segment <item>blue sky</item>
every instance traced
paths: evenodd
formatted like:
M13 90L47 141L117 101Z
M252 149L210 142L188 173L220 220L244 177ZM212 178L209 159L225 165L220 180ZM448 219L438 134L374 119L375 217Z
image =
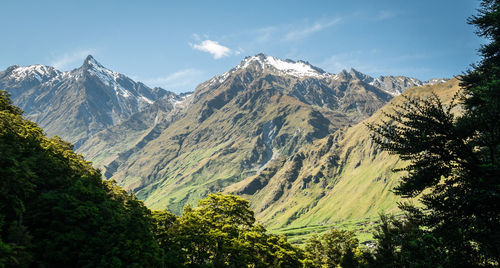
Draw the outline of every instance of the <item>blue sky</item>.
M466 23L466 18L475 13L479 0L428 0L410 1L403 0L283 1L104 1L8 1L2 1L0 52L0 70L12 65L46 64L64 71L79 67L87 55L91 54L104 66L152 86L159 86L178 92L193 90L196 85L235 66L246 56L263 53L281 58L306 61L329 72L335 73L352 67L369 75L405 75L425 80L436 77L450 77L460 74L479 59L476 50L483 41L475 36L473 27Z

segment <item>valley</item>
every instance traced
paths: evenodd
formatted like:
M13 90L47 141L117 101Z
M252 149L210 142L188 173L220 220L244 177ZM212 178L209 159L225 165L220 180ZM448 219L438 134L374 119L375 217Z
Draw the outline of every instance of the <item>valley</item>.
M448 100L458 89L458 80L434 79L426 82L402 76L384 76L373 78L353 69L335 74L328 73L304 61L284 60L262 54L243 58L241 63L230 70L198 85L193 92L178 94L159 88L152 88L108 69L89 55L80 68L67 72L61 72L51 67L36 65L24 67L13 66L0 73L0 85L10 93L15 104L25 110L27 116L45 129L48 135L58 135L75 144L75 149L102 171L104 178L116 181L122 187L133 192L151 209L166 209L179 215L185 205L193 205L209 193L223 192L239 195L249 200L259 222L273 230L327 226L341 222L376 218L380 212L396 212L398 199L390 190L397 184L398 175L390 170L402 166L397 157L380 151L370 138L369 132L364 124L383 119L382 111L401 100L400 93L424 97L432 92Z

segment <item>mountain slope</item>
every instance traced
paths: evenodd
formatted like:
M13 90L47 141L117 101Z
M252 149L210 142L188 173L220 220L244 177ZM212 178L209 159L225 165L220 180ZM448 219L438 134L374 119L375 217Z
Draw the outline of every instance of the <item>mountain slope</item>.
M186 107L185 104L188 103L189 94L185 94L177 95L164 96L164 97L131 116L120 123L94 134L78 148L78 152L84 152L87 159L92 159L95 166L105 171L113 160L117 161L129 154L134 150L139 150L150 140L156 137L170 124L176 120ZM105 174L112 172L112 164L109 169Z
M49 136L58 135L71 142L77 147L92 134L119 123L131 115L164 96L168 95L166 91L158 88L152 89L123 75L105 68L92 57L88 56L81 67L68 72L61 72L51 67L39 65L25 66L27 67L12 66L0 73L0 88L6 89L11 95L14 103L25 111L27 117L36 122L46 131Z
M154 128L144 128L135 134L134 142L122 140L118 133L109 132L109 136L94 143L95 139L91 139L82 148L81 152L106 169L106 176L119 182L123 187L132 190L152 208L167 208L177 213L187 203L193 203L208 193L219 191L248 177L259 173L267 168L275 160L295 154L302 146L327 136L334 131L356 123L370 116L392 98L391 94L362 80L359 73L344 71L338 74L330 74L303 61L282 60L261 54L244 59L238 66L199 85L192 95L183 102L183 108L157 122ZM117 141L108 155L101 157L89 151L93 144L108 143L104 140Z
M389 191L398 183L399 174L393 173L392 169L403 165L396 156L381 152L378 147L369 136L369 132L364 124L375 122L383 119L383 111L390 111L390 106L403 101L403 97L395 97L389 104L364 121L352 127L346 128L304 147L297 153L292 156L278 160L258 175L250 177L236 184L227 187L225 191L241 195L250 200L253 209L257 212L256 216L268 226L276 228L288 226L297 227L319 224L330 224L340 220L354 219L377 216L381 211L395 211L398 198ZM456 78L445 83L413 88L406 91L403 95L424 97L434 92L448 103L452 97L459 89L459 82Z

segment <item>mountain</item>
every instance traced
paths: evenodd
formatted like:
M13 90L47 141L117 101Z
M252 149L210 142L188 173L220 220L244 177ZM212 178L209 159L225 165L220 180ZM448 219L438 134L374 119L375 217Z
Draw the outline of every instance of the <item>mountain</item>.
M92 159L95 166L104 170L108 169L105 174L109 177L114 172L113 167L117 165L117 162L133 152L141 149L147 142L156 137L170 124L179 118L186 108L190 94L188 93L163 98L146 107L142 110L135 113L121 123L105 129L93 135L78 148L78 152L84 152L87 159ZM109 164L114 161L112 165Z
M358 71L352 68L349 73L351 76L356 77L364 82L381 89L387 93L393 96L397 96L401 94L405 89L413 87L428 85L433 85L437 84L444 83L450 79L443 78L434 78L424 82L417 79L403 76L394 76L390 75L384 76L380 76L376 78L371 77Z
M81 67L68 72L61 72L49 66L35 65L23 67L12 66L0 73L0 86L10 92L15 103L23 108L29 117L45 128L49 135L58 135L76 144L77 150L102 170L106 178L115 180L122 186L132 191L152 209L168 209L178 214L186 204L192 204L209 193L220 191L235 193L249 198L261 221L272 227L299 226L374 215L381 209L394 210L396 199L388 190L394 185L397 175L391 174L390 169L398 164L397 158L379 153L369 139L367 131L360 122L380 117L379 110L391 100L395 101L411 87L418 86L424 91L413 89L407 92L421 92L457 84L455 80L444 83L447 79L432 79L426 82L402 76L382 76L374 78L353 69L331 74L304 61L284 60L262 54L258 54L244 59L234 68L199 85L192 93L178 95L159 88L151 88L106 68L89 55Z
M77 147L92 134L119 123L162 97L171 98L177 98L175 94L159 88L152 89L141 83L134 81L126 76L107 69L95 60L92 56L88 56L81 67L67 72L61 72L52 67L40 65L33 65L24 67L12 66L0 73L0 88L5 89L9 92L14 103L25 111L26 116L40 125L49 136L58 135L71 142Z
M391 106L402 103L405 99L399 95L366 120L351 127L347 127L305 146L295 154L277 159L260 173L225 188L225 192L234 193L249 199L256 216L266 225L272 228L292 227L297 228L314 225L332 224L339 221L375 217L382 211L393 212L397 210L396 202L400 200L390 190L397 185L401 174L393 173L392 169L405 166L397 156L382 152L376 144L371 140L369 130L364 124L378 122L384 119L383 112L391 113ZM437 94L445 104L449 102L459 89L459 81L455 78L444 83L412 88L402 93L407 96L424 98L433 93Z
M382 88L367 81L370 77L354 70L331 74L304 61L283 60L262 54L246 58L230 70L199 85L192 94L173 104L166 102L139 112L121 123L94 135L81 146L79 152L105 169L106 177L117 181L121 186L133 191L150 207L156 209L166 208L178 214L185 204L192 204L210 192L222 191L251 177L266 172L280 161L298 153L300 149L339 130L366 119L393 98L390 87ZM397 79L392 83L402 89L409 85Z

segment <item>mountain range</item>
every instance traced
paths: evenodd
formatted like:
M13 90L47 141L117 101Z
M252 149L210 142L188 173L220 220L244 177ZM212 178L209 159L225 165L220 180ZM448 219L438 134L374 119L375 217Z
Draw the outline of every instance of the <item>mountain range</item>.
M353 69L332 74L303 61L284 60L262 54L247 57L231 70L200 84L193 92L179 95L160 88L152 88L105 68L91 56L87 57L81 67L68 72L62 72L48 66L34 65L24 67L12 66L0 73L0 86L10 93L15 104L24 110L26 116L44 128L48 135L58 135L75 144L75 149L103 171L105 177L116 181L125 188L132 191L152 209L166 209L178 214L186 204L192 204L212 192L231 192L248 198L260 221L271 227L302 226L376 215L381 209L394 210L397 199L389 190L397 181L397 176L390 170L400 164L396 157L381 153L369 138L368 132L362 123L382 119L380 109L390 102L401 102L400 94L426 95L433 91L446 98L458 89L458 80L434 79L425 82L404 76L382 76L374 78Z
M134 81L126 76L107 69L97 62L92 56L88 56L81 67L67 72L61 72L50 66L36 65L21 67L16 65L9 67L4 71L0 73L0 88L8 90L15 104L25 111L25 115L30 119L38 123L50 136L57 135L72 143L77 147L91 135L106 128L117 124L154 102L164 97L175 99L176 95L159 88L151 89L142 83Z

